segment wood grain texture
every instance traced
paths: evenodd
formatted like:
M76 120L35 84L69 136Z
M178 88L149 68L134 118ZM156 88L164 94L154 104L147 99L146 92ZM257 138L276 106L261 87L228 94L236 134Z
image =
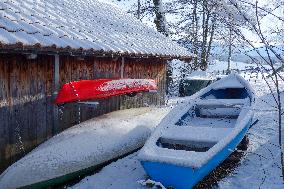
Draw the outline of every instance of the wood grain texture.
M9 110L10 105L9 92L10 92L9 87L9 79L8 81L9 75L9 64L8 60L3 60L1 61L0 62L0 170L2 170L10 163L10 159L9 138L9 122L10 108Z
M1 157L0 158L1 170L11 163L14 162L24 155L36 146L44 141L53 135L50 131L50 113L46 110L52 106L52 102L48 99L52 90L52 85L49 84L53 77L51 74L53 60L48 56L40 56L34 60L27 60L23 55L0 55L0 97L1 106L0 111L0 131L1 135L0 150Z

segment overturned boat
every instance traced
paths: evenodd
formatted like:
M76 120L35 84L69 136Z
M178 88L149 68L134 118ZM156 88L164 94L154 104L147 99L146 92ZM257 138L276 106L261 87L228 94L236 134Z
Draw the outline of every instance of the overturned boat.
M64 84L59 92L55 102L58 105L66 103L82 101L91 100L106 99L112 97L126 94L133 97L136 93L143 92L157 91L157 86L155 80L149 79L97 79L95 80L85 80L75 81Z
M0 189L14 189L18 188L25 189L44 189L62 184L74 179L87 175L101 168L105 165L142 147L154 128L168 112L168 108L143 107L145 108L128 109L112 112L81 123L68 129L53 137L36 148L21 159L13 164L0 175Z
M207 175L231 154L244 137L252 124L253 111L250 107L254 99L254 93L247 81L245 81L240 75L232 74L208 86L196 94L192 96L192 99L177 106L165 117L148 140L138 155L143 167L152 180L160 182L166 187L171 187L177 189L190 189Z

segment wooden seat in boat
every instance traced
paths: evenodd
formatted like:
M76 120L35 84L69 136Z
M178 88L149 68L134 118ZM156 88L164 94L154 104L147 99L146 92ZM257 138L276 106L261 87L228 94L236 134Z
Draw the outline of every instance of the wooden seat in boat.
M205 152L207 151L217 143L224 138L230 133L232 129L230 128L218 128L202 127L196 128L198 127L172 127L167 129L165 133L163 133L156 143L159 147L177 150L191 151L198 152Z
M217 142L222 139L232 131L232 128L228 128L200 127L192 127L190 126L186 127L175 126L168 128L161 136L161 138L169 139L173 139L181 141L202 141L213 142Z

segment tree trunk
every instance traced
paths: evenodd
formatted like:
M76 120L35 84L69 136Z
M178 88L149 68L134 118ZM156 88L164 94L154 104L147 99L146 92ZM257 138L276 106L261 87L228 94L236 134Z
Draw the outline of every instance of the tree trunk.
M210 37L207 50L206 56L206 60L208 60L210 55L212 43L215 30L216 24L216 18L213 18L212 25L210 33Z
M140 0L137 1L137 7L138 5L137 10L137 17L139 21L140 19L141 15L140 17L141 11L141 4Z
M193 27L192 26L193 42L192 41L193 48L193 53L197 56L194 59L194 69L198 68L198 24L197 7L197 0L194 0L193 5L192 23Z
M207 42L208 35L209 31L209 21L210 15L208 9L207 2L208 4L207 0L204 0L203 3L203 18L202 22L203 30L203 38L201 50L201 68L202 70L206 70L208 66L208 62L206 58Z
M159 32L165 35L166 36L170 35L168 33L166 21L165 16L164 10L163 9L162 0L153 0L154 8L154 12L156 16L154 22L156 26L158 32Z
M230 66L231 68L231 63L232 49L232 26L229 26L229 48L228 57L228 61L227 74L230 74L231 73Z

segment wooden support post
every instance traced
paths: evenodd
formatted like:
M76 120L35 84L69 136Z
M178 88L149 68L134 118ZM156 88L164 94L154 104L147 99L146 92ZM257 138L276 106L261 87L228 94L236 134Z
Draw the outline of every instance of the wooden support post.
M53 99L55 100L57 96L59 89L59 59L59 55L54 55L54 86ZM58 106L54 104L53 107L54 107L53 116L54 120L53 118L53 135L57 134L58 130L59 130L58 126L59 122L59 113Z
M122 57L121 68L120 73L120 77L123 78L124 76L124 69L125 63L125 59L126 58Z

